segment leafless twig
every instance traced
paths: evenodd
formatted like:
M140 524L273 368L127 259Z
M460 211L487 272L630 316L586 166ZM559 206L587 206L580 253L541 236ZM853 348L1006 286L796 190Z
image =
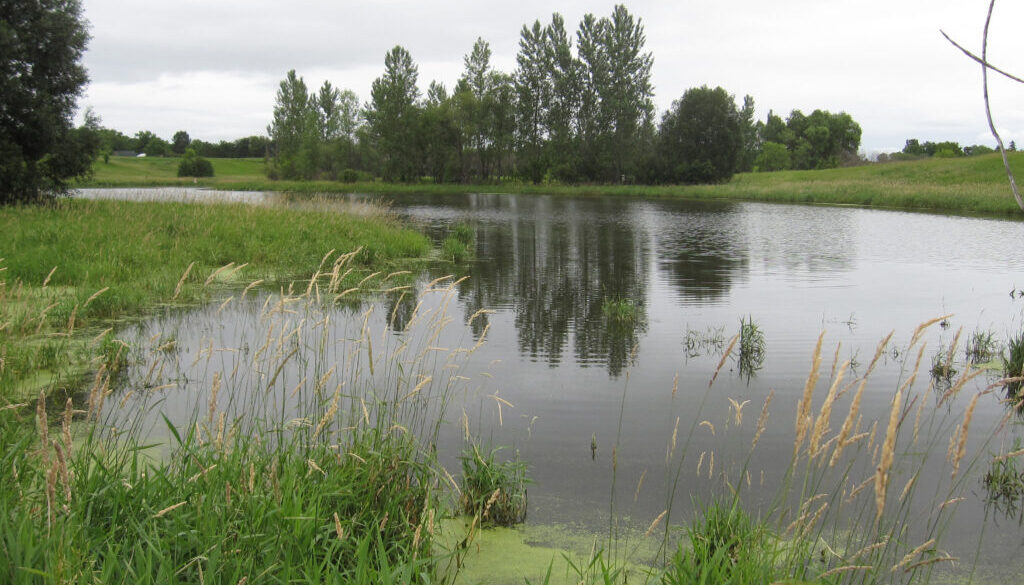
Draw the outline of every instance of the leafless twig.
M955 42L945 33L940 31L947 40L971 58L982 65L983 77L983 91L986 114L990 130L997 142L998 147L1002 156L1003 162L1014 197L1019 207L1024 211L1024 201L1017 187L1014 176L1010 168L1005 147L992 119L988 88L988 70L991 69L1023 84L1024 80L1009 74L992 66L987 59L987 46L989 27L994 6L996 0L991 0L989 6L983 34L982 53L980 58L976 56Z

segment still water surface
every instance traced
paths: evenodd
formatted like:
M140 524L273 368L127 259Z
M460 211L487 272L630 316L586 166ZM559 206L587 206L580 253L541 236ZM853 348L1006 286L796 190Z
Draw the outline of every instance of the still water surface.
M947 348L961 327L963 331L956 359L962 368L964 340L974 331L991 331L1001 341L1021 330L1024 288L1024 223L851 208L759 204L477 194L388 196L393 212L440 241L460 222L474 231L476 259L463 268L439 262L418 279L418 287L444 274L470 277L459 284L451 310L463 323L482 309L493 311L447 330L441 341L474 343L488 326L486 341L462 372L475 381L449 410L453 422L443 435L439 453L456 470L462 411L485 442L517 450L531 469L529 522L566 524L586 528L606 526L614 488L616 510L644 527L664 509L673 473L666 469L666 452L677 423L681 440L695 427L678 487L674 523L687 521L691 498L707 499L723 480L695 474L702 453L718 452L720 469L730 469L729 457L743 453L765 398L774 392L768 428L748 469L753 477L748 498L753 505L769 501L792 452L794 412L810 368L815 342L824 331L822 376L814 406L819 408L834 360L853 362L850 378L863 374L881 338L895 332L865 392L864 417L886 418L892 396L912 371L921 344L906 352L916 325L936 317L952 315L927 330L918 388L927 387L932 356ZM172 330L184 354L180 357L190 404L202 404L214 370L232 370L231 356L219 356L220 366L186 369L203 347L257 345L264 334L254 318L263 297L245 302L169 314L137 327L133 334L142 339ZM949 530L957 555L969 560L984 529L981 575L998 581L1021 572L1024 531L1016 522L984 508L979 466L966 486L967 497ZM742 318L752 319L764 333L766 353L760 369L742 374L734 358L727 359L711 390L707 389L727 340L738 332ZM972 428L972 449L994 452L1010 443L977 444L1007 413L996 392L979 398ZM601 310L608 299L630 301L639 311L630 324L610 323ZM369 320L384 329L387 315L409 315L413 304L387 297ZM944 409L958 420L971 395L992 380L982 375ZM341 327L360 328L364 307L350 307L336 312ZM737 430L730 398L745 405L743 422ZM1000 442L1024 434L1013 422ZM178 398L167 396L163 408L173 414ZM272 194L247 194L247 200L268 200ZM841 425L845 407L832 424L833 432ZM693 426L704 419L717 429ZM718 343L693 344L717 336ZM380 198L351 194L353 200Z

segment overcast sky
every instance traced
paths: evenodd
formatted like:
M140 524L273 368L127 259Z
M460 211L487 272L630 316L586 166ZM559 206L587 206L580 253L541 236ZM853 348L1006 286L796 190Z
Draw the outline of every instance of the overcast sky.
M130 135L147 128L168 140L176 130L186 130L192 137L213 141L266 133L277 87L289 69L295 69L313 90L325 80L354 91L365 103L373 80L383 73L383 55L397 43L408 48L419 68L421 90L435 79L450 88L462 73L462 60L478 36L491 43L493 67L512 74L522 26L538 20L545 25L558 10L572 35L584 13L609 16L616 1L524 0L494 2L459 0L181 0L173 2L140 2L136 0L83 0L93 37L84 59L92 81L79 105L92 106L105 125ZM980 68L942 38L940 29L979 54L988 0L635 0L625 5L645 26L648 50L654 55L653 80L658 116L689 87L721 85L741 102L744 93L754 96L759 120L771 109L785 117L792 109L847 111L863 128L862 148L869 152L900 150L907 137L994 145L984 115ZM1024 3L1014 0L997 1L989 41L990 62L1024 76L1024 37L1018 30L1024 19ZM989 77L994 118L1007 143L1012 138L1024 145L1024 86Z

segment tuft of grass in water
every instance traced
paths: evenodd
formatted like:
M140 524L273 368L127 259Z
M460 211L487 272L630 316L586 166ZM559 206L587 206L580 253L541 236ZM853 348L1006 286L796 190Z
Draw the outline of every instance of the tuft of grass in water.
M741 317L741 323L738 347L738 366L740 374L748 379L754 375L763 365L766 353L766 344L763 332L750 315L745 319Z
M973 364L981 364L989 362L995 358L999 352L999 343L994 332L990 330L982 330L978 329L971 334L965 346L965 356L967 361Z
M696 357L722 351L725 344L724 327L717 328L709 326L705 330L699 331L688 328L683 341L684 349L688 357Z
M661 583L668 585L687 585L699 583L773 583L779 576L772 540L765 525L752 520L742 508L738 500L734 499L730 502L713 501L706 506L694 501L694 508L698 514L686 530L687 547L681 543L661 578Z
M459 222L452 227L449 234L441 243L441 254L444 259L457 263L469 260L474 257L474 249L475 231L472 226L463 222Z
M613 323L622 324L631 324L636 322L640 317L640 307L628 299L616 298L606 298L602 301L601 310L606 320Z
M1009 339L1004 356L1004 374L1005 378L1012 379L1024 377L1024 332L1023 332ZM1006 384L1007 397L1014 401L1019 401L1022 397L1022 380L1015 380Z
M1020 438L1017 438L1010 453L994 457L982 479L982 483L986 491L989 503L1008 516L1015 516L1017 512L1021 510L1024 502L1024 471L1017 469L1016 460L1023 452Z
M524 522L527 512L527 488L528 480L526 464L518 458L518 454L510 460L500 461L496 457L499 449L482 450L476 443L472 443L461 453L460 458L463 474L460 505L465 514L478 517L481 525L510 526Z
M959 371L953 364L953 352L941 346L938 351L932 356L931 365L929 372L933 380L948 388Z
M451 228L451 236L468 246L474 242L475 238L475 231L473 227L467 223L463 222L458 222Z

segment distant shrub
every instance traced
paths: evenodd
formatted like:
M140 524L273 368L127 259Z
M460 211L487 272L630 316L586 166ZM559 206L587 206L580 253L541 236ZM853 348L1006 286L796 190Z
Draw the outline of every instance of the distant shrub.
M214 172L213 167L209 160L197 155L193 149L187 149L184 155L179 163L177 177L214 177Z

